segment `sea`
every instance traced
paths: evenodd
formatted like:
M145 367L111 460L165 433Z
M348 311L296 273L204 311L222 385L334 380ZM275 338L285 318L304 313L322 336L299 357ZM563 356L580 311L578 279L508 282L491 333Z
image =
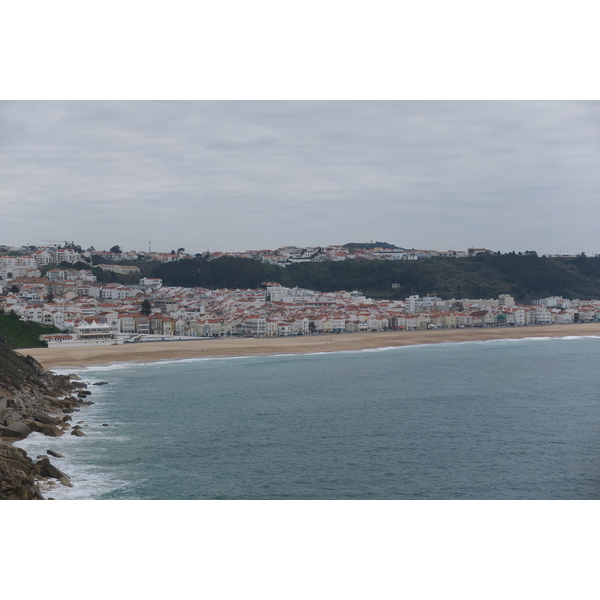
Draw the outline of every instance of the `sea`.
M58 372L75 373L90 385L92 405L74 414L72 424L79 424L87 437L65 435L58 439L35 434L16 444L34 457L51 449L65 456L50 460L71 478L72 488L60 484L44 490L44 495L59 500L423 500L571 500L600 499L600 338L590 336L450 343L317 354L188 359L141 364L125 363Z

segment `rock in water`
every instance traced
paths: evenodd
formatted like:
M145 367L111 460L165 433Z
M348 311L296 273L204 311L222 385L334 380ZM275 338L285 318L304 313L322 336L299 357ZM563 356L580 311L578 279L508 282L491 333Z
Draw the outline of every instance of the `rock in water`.
M48 458L44 457L39 461L35 465L35 469L37 473L43 477L51 477L59 480L64 477L68 478L65 473L64 473L51 464Z
M59 420L40 411L34 410L31 414L33 418L37 421L47 425L55 425L57 422Z
M63 431L54 425L48 425L41 423L37 421L28 422L28 426L34 431L41 433L47 436L56 437L60 437L63 433Z

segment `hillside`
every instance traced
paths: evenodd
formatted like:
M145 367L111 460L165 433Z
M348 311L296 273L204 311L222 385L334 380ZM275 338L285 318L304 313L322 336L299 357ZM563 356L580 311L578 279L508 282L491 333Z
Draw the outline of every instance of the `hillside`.
M0 313L0 337L5 339L6 343L12 348L21 348L44 347L48 344L39 340L40 335L52 333L60 333L59 329L42 325L34 322L21 320L16 314L12 313L6 315Z
M413 294L423 295L436 293L450 297L495 297L503 293L511 294L520 302L529 302L533 299L557 295L569 298L589 299L600 298L600 257L552 258L538 257L535 252L482 255L461 259L441 257L415 261L353 260L334 262L315 262L289 265L288 268L264 264L256 260L226 257L210 261L199 258L157 265L148 276L160 277L166 286L179 286L217 288L258 288L263 281L276 281L288 287L298 286L325 292L340 290L359 290L369 296L377 298L404 298Z

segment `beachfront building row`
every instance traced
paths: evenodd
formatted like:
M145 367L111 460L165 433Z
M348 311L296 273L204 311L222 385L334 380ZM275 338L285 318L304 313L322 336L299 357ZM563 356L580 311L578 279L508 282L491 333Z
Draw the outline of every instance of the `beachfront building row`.
M148 336L175 337L256 336L260 337L372 331L544 325L600 321L600 302L583 302L554 297L539 300L532 306L517 306L511 296L504 294L496 299L451 300L413 295L403 300L378 300L367 298L358 291L343 291L324 293L298 288L286 288L277 284L265 282L265 288L243 290L165 287L160 280L140 281L141 286L127 286L84 281L64 270L45 278L22 279L20 291L7 293L0 306L5 312L13 312L25 319L53 326L68 334L75 334L80 327L90 327L94 323L113 332L117 338ZM149 315L142 311L144 301L149 303ZM51 300L47 295L51 292L55 295Z
M183 314L175 317L156 313L145 315L133 311L134 306L125 311L107 311L84 317L82 309L78 314L50 307L45 308L28 306L23 310L15 310L23 318L73 331L76 327L94 322L121 334L208 337L226 335L259 336L306 335L313 333L328 333L398 330L435 329L473 327L481 327L565 324L576 322L574 311L551 311L543 308L517 309L497 312L476 310L452 312L407 313L400 310L391 310L386 313L368 312L329 314L313 314L302 312L291 314L277 310L260 315L235 312L220 318L213 315ZM585 322L599 319L600 312L591 312Z

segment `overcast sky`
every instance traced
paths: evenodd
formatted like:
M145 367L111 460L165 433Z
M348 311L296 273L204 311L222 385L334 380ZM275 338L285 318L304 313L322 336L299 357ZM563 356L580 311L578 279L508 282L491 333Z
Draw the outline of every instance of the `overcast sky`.
M147 250L168 251L182 247L191 252L222 251L382 241L414 249L463 250L472 246L504 251L536 250L541 253L600 253L600 102L534 101L171 101L1 101L0 106L0 245L42 244L44 240L67 240L104 250L118 243L125 250Z

